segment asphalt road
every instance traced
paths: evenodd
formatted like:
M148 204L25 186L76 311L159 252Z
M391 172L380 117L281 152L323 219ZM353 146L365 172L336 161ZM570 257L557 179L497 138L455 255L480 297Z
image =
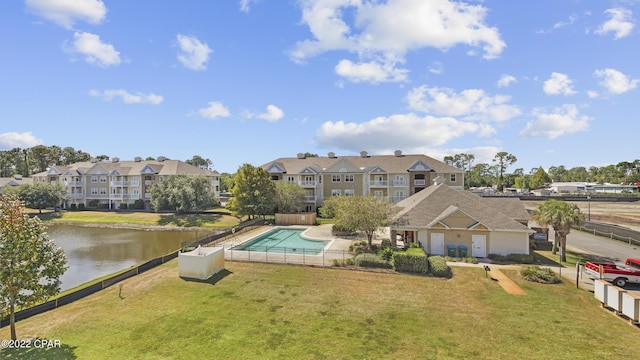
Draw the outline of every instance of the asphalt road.
M616 262L624 262L628 257L640 258L640 247L636 245L632 246L624 242L616 240L612 240L604 237L595 236L584 232L572 230L567 237L567 246L576 251L582 253L595 255L600 257L604 257Z

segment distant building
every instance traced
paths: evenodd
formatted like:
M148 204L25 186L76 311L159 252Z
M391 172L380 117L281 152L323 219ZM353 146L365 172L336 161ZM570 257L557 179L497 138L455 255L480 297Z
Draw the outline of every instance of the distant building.
M628 185L620 184L611 184L607 183L603 184L580 182L556 182L549 185L549 190L558 193L571 193L579 191L595 192L600 193L614 193L633 192L639 187L633 184Z
M9 187L18 186L24 184L32 184L32 178L30 177L23 178L22 175L16 174L12 177L2 178L0 178L0 194L5 187Z
M199 168L178 160L169 160L161 156L156 160L150 161L137 158L132 161L120 161L117 157L109 161L97 161L81 162L66 166L53 166L47 171L33 175L33 182L62 183L66 189L66 199L63 207L68 208L73 204L88 206L93 205L104 208L117 209L124 203L130 206L137 200L143 200L146 209L150 209L151 194L150 189L154 183L161 182L173 176L181 175L192 176L203 176L208 178L211 188L217 200L219 193L219 172Z
M327 197L342 195L373 195L396 203L430 186L435 182L440 182L457 189L464 189L464 172L428 156L420 154L404 154L398 150L392 155L369 155L364 151L358 156L338 156L331 151L327 157L308 157L299 153L297 157L276 159L261 166L271 175L272 180L298 183L306 192L306 211L315 211Z

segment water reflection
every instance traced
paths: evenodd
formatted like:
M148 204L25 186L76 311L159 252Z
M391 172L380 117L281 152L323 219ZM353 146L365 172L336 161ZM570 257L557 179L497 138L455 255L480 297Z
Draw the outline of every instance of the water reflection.
M49 225L48 234L65 252L69 267L67 271L62 277L62 290L71 288L96 278L104 276L166 254L178 249L183 241L193 239L204 234L203 232L189 231L149 231L124 229L97 228L65 225Z

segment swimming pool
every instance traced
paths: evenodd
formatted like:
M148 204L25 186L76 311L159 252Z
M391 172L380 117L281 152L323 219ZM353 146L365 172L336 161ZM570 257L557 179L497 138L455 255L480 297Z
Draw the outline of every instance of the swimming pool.
M330 241L328 240L314 240L303 238L300 234L307 229L291 229L277 228L248 241L232 250L256 251L274 253L295 254L316 255L321 253L323 249Z

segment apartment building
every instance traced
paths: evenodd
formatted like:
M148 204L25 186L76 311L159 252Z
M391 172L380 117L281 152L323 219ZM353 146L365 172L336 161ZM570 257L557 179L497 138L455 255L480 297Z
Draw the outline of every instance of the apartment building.
M178 160L171 160L161 157L154 161L143 160L138 157L131 161L120 161L119 157L108 161L97 161L81 162L66 166L53 166L47 171L33 175L33 182L62 183L66 188L66 195L65 208L76 207L83 203L85 207L95 207L115 209L120 208L120 204L127 204L127 207L132 207L136 200L142 200L146 209L150 209L151 187L154 183L163 181L175 175L198 176L205 176L210 180L210 184L216 198L220 196L219 175L216 171L204 170Z
M272 180L297 183L305 189L306 211L315 211L317 207L321 206L325 197L343 195L372 195L385 198L394 203L398 202L438 181L456 189L464 189L464 172L428 156L420 154L404 154L398 149L393 155L369 155L364 151L358 156L337 156L331 151L327 157L305 157L303 153L293 158L280 158L261 166L271 175Z

